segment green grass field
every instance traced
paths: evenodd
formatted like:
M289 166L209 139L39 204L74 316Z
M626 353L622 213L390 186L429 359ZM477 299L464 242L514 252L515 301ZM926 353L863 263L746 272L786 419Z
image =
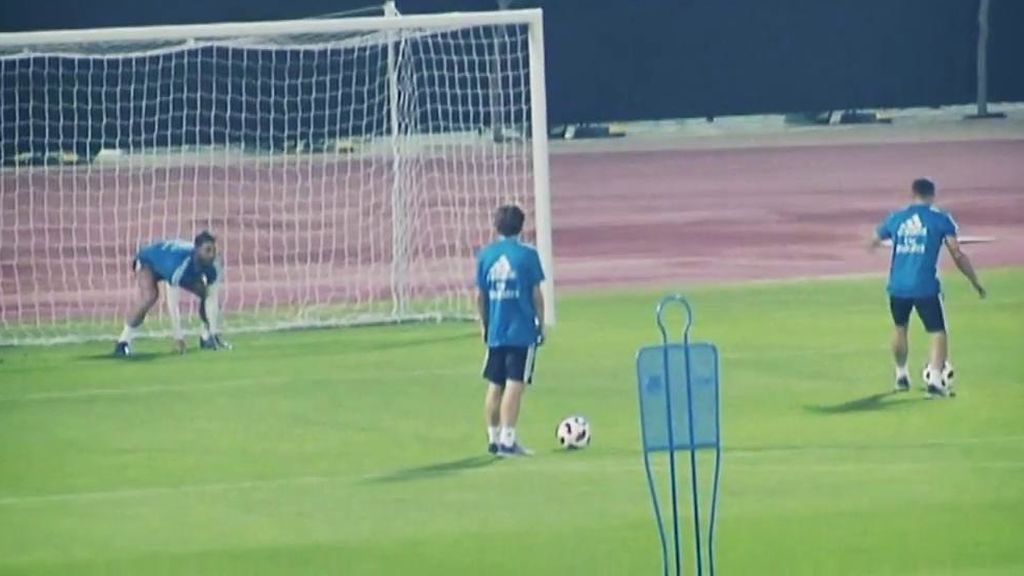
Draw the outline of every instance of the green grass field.
M570 296L560 300L560 321L540 359L538 384L528 393L520 435L539 452L533 459L499 462L482 455L481 386L477 378L482 352L474 326L455 324L280 333L240 338L233 352L170 356L168 341L141 342L133 362L107 360L108 345L0 349L0 574L338 574L635 575L660 573L658 545L641 464L633 367L634 349L656 339L652 314L658 291ZM960 279L948 280L952 354L960 396L950 401L924 401L920 391L893 396L887 345L889 326L880 279L701 288L690 293L697 309L696 337L719 343L723 365L724 464L718 538L720 574L1024 575L1024 291L1024 269L984 273L992 295L986 302L972 297ZM591 448L577 453L556 452L552 429L561 417L578 411L592 420L595 438ZM912 359L915 377L926 356L921 332L914 332Z

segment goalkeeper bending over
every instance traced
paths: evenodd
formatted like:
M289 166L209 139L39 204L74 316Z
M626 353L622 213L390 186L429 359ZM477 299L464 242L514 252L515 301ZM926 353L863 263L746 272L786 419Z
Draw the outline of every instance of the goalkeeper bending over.
M218 291L221 272L216 260L217 248L215 236L205 231L196 236L193 243L177 240L156 242L139 250L133 263L135 278L139 296L137 305L127 320L114 350L115 356L126 357L131 356L131 345L139 327L159 298L158 282L167 282L167 304L173 328L177 353L184 353L186 346L181 326L180 303L180 288L200 298L199 314L204 326L200 340L200 348L208 349L230 348L218 334L219 310Z

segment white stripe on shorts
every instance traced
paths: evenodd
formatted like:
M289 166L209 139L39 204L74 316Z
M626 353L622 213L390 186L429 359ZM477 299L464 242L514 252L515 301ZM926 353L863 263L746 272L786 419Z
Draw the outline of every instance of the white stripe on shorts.
M536 356L536 346L530 346L527 351L526 360L524 370L523 380L528 383L532 380L534 371Z
M949 330L949 326L948 319L945 309L944 302L944 294L940 293L938 297L940 312L942 316L943 326L944 331L948 334Z

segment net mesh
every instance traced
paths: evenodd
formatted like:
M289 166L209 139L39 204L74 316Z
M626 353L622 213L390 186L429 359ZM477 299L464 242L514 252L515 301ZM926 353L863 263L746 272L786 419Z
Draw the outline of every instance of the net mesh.
M158 239L187 238L206 228L218 235L226 275L224 308L232 331L470 316L474 251L490 237L490 214L498 203L517 202L531 214L534 198L531 158L528 30L526 24L376 31L352 33L124 44L100 43L0 51L0 344L54 342L109 337L117 330L134 297L130 264L138 247ZM145 324L150 333L166 333L166 319L157 311Z

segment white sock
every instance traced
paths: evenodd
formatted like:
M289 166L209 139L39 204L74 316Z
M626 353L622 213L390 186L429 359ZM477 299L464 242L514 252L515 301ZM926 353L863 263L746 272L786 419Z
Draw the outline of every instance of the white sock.
M942 377L942 368L937 369L932 365L929 371L930 381L927 383L936 386L943 386Z
M500 444L504 446L509 447L515 445L516 441L516 431L514 427L502 427L500 431Z
M909 373L906 365L901 366L896 366L896 379L905 378L909 378Z
M488 443L492 444L496 444L499 442L500 428L497 426L488 426L487 431L488 439Z
M201 338L204 340L209 340L211 336L208 326L204 325L202 328L201 333Z
M122 332L118 340L119 343L125 343L130 344L136 335L137 329L125 324Z

